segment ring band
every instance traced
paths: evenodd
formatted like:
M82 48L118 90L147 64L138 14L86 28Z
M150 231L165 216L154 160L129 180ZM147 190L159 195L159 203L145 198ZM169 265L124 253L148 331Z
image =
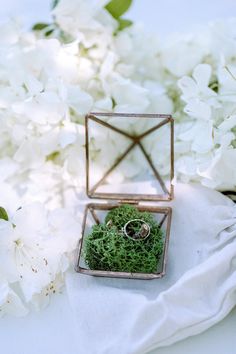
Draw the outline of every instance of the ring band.
M130 220L124 225L123 230L124 234L129 238L135 241L138 241L146 239L150 234L150 226L144 220L140 219L133 219L131 220ZM137 231L132 234L132 229L134 227L135 223L140 223L140 228L138 232ZM132 228L132 224L132 223L134 224Z

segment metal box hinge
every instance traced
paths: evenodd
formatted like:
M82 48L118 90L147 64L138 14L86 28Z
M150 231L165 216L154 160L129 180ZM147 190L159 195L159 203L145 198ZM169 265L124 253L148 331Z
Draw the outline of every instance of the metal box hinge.
M131 200L128 199L124 199L126 200L120 200L119 199L118 204L127 204L138 205L139 203L140 202L135 200L129 199Z

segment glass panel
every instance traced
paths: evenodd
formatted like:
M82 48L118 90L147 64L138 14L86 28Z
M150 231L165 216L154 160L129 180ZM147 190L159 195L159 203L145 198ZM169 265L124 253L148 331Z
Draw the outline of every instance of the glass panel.
M85 269L89 269L85 262L83 257L84 251L84 247L86 238L92 230L92 226L98 222L103 223L106 216L111 207L103 205L101 210L101 204L94 204L93 206L88 208L85 226L83 237L82 249L81 256L79 260L79 266ZM165 247L167 247L167 235L168 219L169 217L167 212L160 212L158 208L154 211L154 207L152 211L147 207L137 207L141 211L147 211L151 213L159 224L163 232L163 252L158 263L156 274L162 273L164 268L164 255ZM114 205L113 207L118 207L118 205ZM121 235L122 238L126 236Z
M91 115L87 119L88 139L87 143L88 161L88 187L89 195L93 197L98 197L118 199L137 199L137 196L144 200L149 200L170 199L171 185L171 130L170 117L151 116L128 116L124 115L118 116L104 116L99 114Z

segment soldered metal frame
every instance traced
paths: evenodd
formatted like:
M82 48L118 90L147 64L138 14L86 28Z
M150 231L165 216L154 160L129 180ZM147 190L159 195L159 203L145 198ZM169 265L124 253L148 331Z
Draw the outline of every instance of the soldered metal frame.
M85 212L82 225L82 236L79 242L77 250L76 261L76 265L75 270L80 273L88 275L104 277L119 278L139 279L146 280L161 278L166 274L167 257L168 253L168 249L170 234L171 221L172 209L169 207L164 207L152 206L140 205L137 203L131 203L140 211L144 211L161 214L163 215L158 225L162 228L166 220L166 228L164 231L165 235L164 242L164 246L162 258L162 268L160 272L152 273L133 273L116 271L94 270L86 268L80 266L80 262L82 255L83 244L85 236L85 231L87 218L89 211L92 216L95 224L99 224L102 222L97 215L96 210L108 211L114 208L120 207L123 203L121 203L89 203L85 208Z
M155 114L97 113L92 112L85 117L86 151L86 191L89 198L102 199L103 201L110 200L114 202L102 203L90 203L86 205L82 226L82 234L77 247L75 270L82 274L103 277L117 278L140 279L147 280L161 278L166 274L167 257L170 234L172 211L171 207L164 207L153 205L140 204L138 203L150 201L154 202L161 201L171 201L174 197L174 188L172 183L174 176L174 120L171 115ZM102 222L95 211L108 211L124 204L132 204L140 211L145 211L162 215L159 225L162 229L165 222L167 227L163 230L164 236L164 244L161 270L154 273L134 273L114 271L96 270L91 269L80 266L81 259L88 213L90 213L96 225ZM139 146L150 166L156 178L159 182L163 190L163 195L137 194L109 193L99 193L95 190L105 181L108 176L128 154L137 144ZM89 119L123 135L130 139L131 143L124 153L120 155L113 165L95 185L91 189L89 186L90 167L89 154ZM166 124L170 124L170 190L168 191L165 184L141 142L143 138L160 128ZM156 118L162 121L145 132L138 136L134 136L98 118L101 117L140 118Z
M140 201L168 201L173 199L174 190L172 182L174 177L174 120L171 115L157 114L152 114L108 113L90 113L85 118L85 128L86 140L85 144L86 152L86 194L91 198L101 199L124 200L130 199ZM137 145L139 147L148 163L155 177L160 184L164 193L160 195L116 193L106 193L96 192L97 188L102 185L105 180L111 173L126 157ZM106 171L101 179L90 189L90 175L91 167L90 169L89 136L89 119L124 136L132 142L125 151L119 156L111 167ZM156 168L151 158L142 143L142 139L146 137L158 129L159 129L166 124L170 124L170 186L169 191ZM149 119L154 118L161 121L140 135L134 136L99 118L100 117L118 117L122 119L129 118L138 118Z

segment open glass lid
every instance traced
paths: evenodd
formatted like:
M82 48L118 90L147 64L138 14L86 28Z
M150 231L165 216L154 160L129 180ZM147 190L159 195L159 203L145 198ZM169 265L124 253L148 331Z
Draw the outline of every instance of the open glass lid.
M174 141L174 123L173 119L170 115L148 114L102 113L91 113L86 116L86 183L87 195L91 198L122 200L147 201L158 201L171 200L173 197L173 187L172 182L174 174L174 153L173 149Z

